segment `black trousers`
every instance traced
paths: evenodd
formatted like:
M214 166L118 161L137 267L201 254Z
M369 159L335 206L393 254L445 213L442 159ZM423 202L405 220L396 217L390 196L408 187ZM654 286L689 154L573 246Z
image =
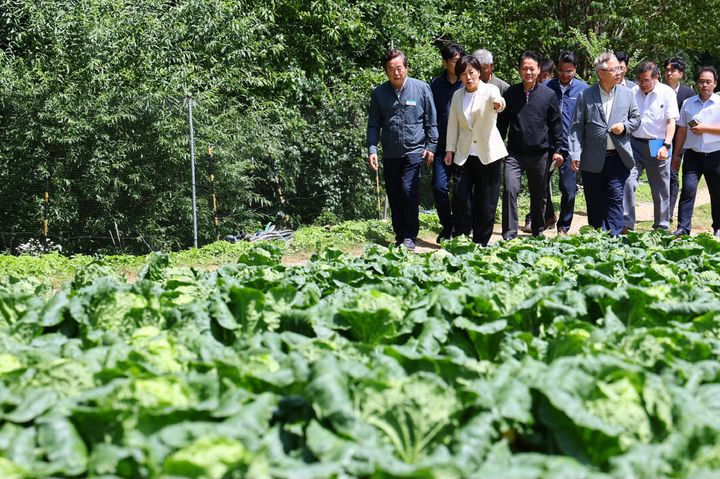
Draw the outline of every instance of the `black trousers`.
M492 236L500 190L501 161L496 161L484 166L477 156L469 156L462 167L462 171L453 200L453 216L459 231L468 232L470 222L472 226L472 241L486 246ZM468 219L466 205L469 199L471 203L471 218Z
M709 153L699 153L692 150L687 150L683 158L682 168L682 187L678 209L678 228L688 235L691 230L691 224L698 183L704 174L707 184L711 201L712 226L714 231L720 229L720 151Z
M419 231L419 185L420 169L422 164L422 155L419 153L398 158L383 158L383 172L385 185L391 211L392 225L397 243L409 238L415 240Z
M503 196L502 221L502 235L504 239L509 240L515 238L518 232L518 222L517 199L520 189L520 182L522 174L526 172L528 177L528 184L530 195L530 212L533 236L537 236L543 232L545 223L544 216L546 203L547 187L547 172L548 152L530 155L520 155L511 151L505 160L504 179L505 189Z

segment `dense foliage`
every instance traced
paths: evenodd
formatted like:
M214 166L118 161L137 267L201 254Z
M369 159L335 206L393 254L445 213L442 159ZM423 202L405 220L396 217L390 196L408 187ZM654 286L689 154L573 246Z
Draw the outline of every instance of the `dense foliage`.
M365 112L371 86L385 80L378 63L389 45L404 48L411 58L411 74L427 81L439 72L437 44L453 39L473 48L484 46L494 51L499 75L513 81L514 58L527 47L555 58L560 48L571 47L587 59L603 47L623 48L639 59L682 53L694 64L704 55L719 53L715 37L696 33L700 20L718 16L720 4L713 1L682 2L587 1L485 0L478 2L427 0L408 2L376 0L322 2L233 0L127 1L119 0L0 0L0 248L8 249L40 233L44 184L50 178L50 235L68 249L95 249L113 244L143 251L191 244L192 233L187 108L187 93L194 94L201 239L204 243L215 235L210 216L208 150L212 145L223 235L282 217L296 223L335 219L367 218L376 214L374 179L366 167L364 143Z
M645 234L613 239L589 230L581 235L550 240L512 241L485 250L457 240L436 253L418 255L374 245L359 259L329 249L302 266L283 266L278 245L262 244L245 251L236 263L211 272L169 267L167 255L154 255L136 282L128 283L99 262L89 264L58 292L35 280L5 278L0 281L0 475L4 478L77 477L335 478L372 477L441 478L503 477L508 478L710 478L720 471L720 405L718 401L720 308L720 242L706 234L673 242L669 235Z

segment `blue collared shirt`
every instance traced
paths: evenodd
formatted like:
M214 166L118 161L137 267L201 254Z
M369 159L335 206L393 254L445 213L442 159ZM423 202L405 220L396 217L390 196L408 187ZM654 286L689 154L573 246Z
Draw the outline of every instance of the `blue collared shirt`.
M588 84L577 78L573 78L565 92L564 91L557 78L553 78L544 84L554 91L559 103L562 126L562 144L559 150L568 151L569 147L568 140L570 128L575 109L576 102L580 92L588 88ZM556 149L555 145L551 145L551 149Z
M408 77L399 94L388 81L378 86L372 91L367 129L367 144L369 154L375 154L378 150L378 144L382 145L384 158L400 158L410 154L421 153L425 149L434 153L437 147L438 133L435 108L430 87L424 82Z

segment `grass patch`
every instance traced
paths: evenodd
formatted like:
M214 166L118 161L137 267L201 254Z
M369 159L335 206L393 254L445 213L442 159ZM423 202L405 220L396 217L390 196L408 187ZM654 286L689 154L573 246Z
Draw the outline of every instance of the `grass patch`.
M290 241L281 245L286 261L293 262L305 260L313 254L331 247L345 251L355 251L366 244L378 244L386 246L395 242L391 224L389 220L347 221L336 225L303 227L296 231ZM41 256L20 256L0 255L0 280L8 277L27 278L32 277L49 282L56 288L74 277L77 270L97 260L132 281L146 263L149 256L117 255L96 257L84 255L66 256L56 253L49 253ZM254 243L243 242L233 243L221 241L199 247L167 254L172 267L192 267L198 269L213 269L221 265L236 262L238 258L252 248ZM432 241L441 228L436 212L420 214L420 237ZM712 231L710 204L696 206L693 218L693 231ZM639 202L652 201L648 182L641 182L636 196ZM519 200L519 210L521 221L529 208L529 198L524 194ZM581 188L576 197L576 212L586 211L584 195ZM649 231L652 227L652 221L644 221L637 224L637 231ZM555 181L553 200L558 210L560 199L559 190ZM500 201L497 212L499 223L501 211ZM707 188L703 179L698 189Z
M0 279L8 277L26 278L33 277L48 280L56 288L74 277L77 270L82 268L94 261L100 261L117 273L128 278L135 278L140 270L147 263L148 255L116 255L95 257L86 255L64 256L57 253L50 253L37 256L24 255L20 256L0 255ZM250 247L250 243L230 243L222 241L210 244L200 248L193 248L168 254L171 265L175 267L191 267L208 269L236 261L238 257Z

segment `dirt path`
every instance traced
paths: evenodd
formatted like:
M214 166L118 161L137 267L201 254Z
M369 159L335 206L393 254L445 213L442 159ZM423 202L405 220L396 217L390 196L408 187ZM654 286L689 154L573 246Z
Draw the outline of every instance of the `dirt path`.
M653 202L637 203L636 210L636 218L638 222L649 221L653 221ZM570 230L570 234L577 233L582 226L587 225L587 215L585 211L576 211L572 223ZM439 248L434 238L418 238L416 252L426 252L435 250ZM697 191L695 207L710 203L709 193L706 187ZM490 242L491 244L501 239L501 225L496 223ZM555 229L545 232L546 237L554 237L558 234ZM697 228L693 226L693 233L709 231L709 229ZM519 233L520 237L530 235L525 233ZM673 223L671 230L675 225ZM675 211L677 214L677 206Z

